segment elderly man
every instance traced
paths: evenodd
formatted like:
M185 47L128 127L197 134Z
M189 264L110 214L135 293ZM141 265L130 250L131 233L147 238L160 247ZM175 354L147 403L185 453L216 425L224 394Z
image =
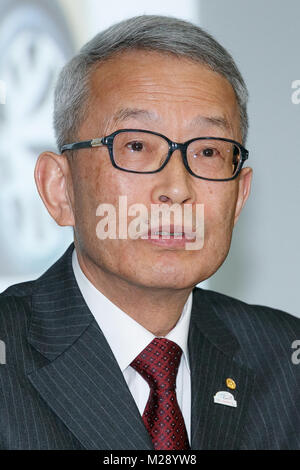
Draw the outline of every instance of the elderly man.
M217 293L194 287L200 282L210 277L222 264L229 250L233 228L249 195L252 169L243 166L248 156L245 144L247 129L247 91L241 75L229 54L208 33L189 23L168 17L142 16L124 21L97 35L63 68L56 87L54 120L59 153L45 152L39 156L35 173L37 187L47 209L58 225L74 227L74 242L62 257L39 279L11 287L0 296L0 337L6 344L6 364L0 366L0 448L8 449L300 449L300 416L299 405L300 367L292 359L292 345L300 336L300 320L291 315L265 307L253 306ZM128 227L138 212L142 214L131 233ZM163 207L168 209L155 220L153 209Z

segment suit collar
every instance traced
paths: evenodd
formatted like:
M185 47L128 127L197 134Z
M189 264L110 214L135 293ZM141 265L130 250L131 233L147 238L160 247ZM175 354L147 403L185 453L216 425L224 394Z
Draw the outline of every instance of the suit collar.
M95 319L89 310L79 289L73 272L72 263L72 253L75 245L72 243L62 257L39 278L35 282L35 287L32 296L32 316L28 336L28 340L31 345L44 356L50 360L54 360L57 357L65 350L71 346L90 324ZM50 333L55 331L55 335Z
M227 356L232 357L241 348L237 338L232 333L222 320L218 314L218 306L214 304L209 292L199 288L195 288L193 291L193 302L191 316L191 326L196 326L198 330L200 330L204 337Z

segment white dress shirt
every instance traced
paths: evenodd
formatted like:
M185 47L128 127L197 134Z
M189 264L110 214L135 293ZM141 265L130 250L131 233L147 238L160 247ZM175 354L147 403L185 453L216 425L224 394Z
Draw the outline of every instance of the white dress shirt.
M155 337L153 334L119 308L100 292L87 278L80 267L75 249L74 248L72 259L74 274L80 290L87 305L95 318L107 341L117 361L141 415L143 414L149 395L150 388L146 380L129 365L136 357ZM176 392L177 400L183 416L185 423L189 440L190 442L191 402L191 383L188 350L188 336L192 302L192 292L188 298L181 315L176 325L165 337L180 346L183 352L179 366L176 383Z

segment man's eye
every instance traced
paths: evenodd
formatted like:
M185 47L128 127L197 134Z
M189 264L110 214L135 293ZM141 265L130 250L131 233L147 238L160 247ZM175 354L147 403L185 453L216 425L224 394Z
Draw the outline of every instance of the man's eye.
M144 147L143 143L138 141L134 141L127 144L126 146L128 149L133 151L136 152L142 151Z
M202 154L204 157L208 157L217 156L218 152L219 153L216 149L212 148L205 148L204 150L203 148Z

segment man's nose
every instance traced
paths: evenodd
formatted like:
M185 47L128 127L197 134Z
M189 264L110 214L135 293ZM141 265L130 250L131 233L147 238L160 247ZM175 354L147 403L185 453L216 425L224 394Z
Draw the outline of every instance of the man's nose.
M181 152L180 150L175 150L166 166L161 171L156 174L156 183L153 190L152 198L156 204L159 202L173 204L192 203L195 201L196 197L191 179L193 178L185 168Z

